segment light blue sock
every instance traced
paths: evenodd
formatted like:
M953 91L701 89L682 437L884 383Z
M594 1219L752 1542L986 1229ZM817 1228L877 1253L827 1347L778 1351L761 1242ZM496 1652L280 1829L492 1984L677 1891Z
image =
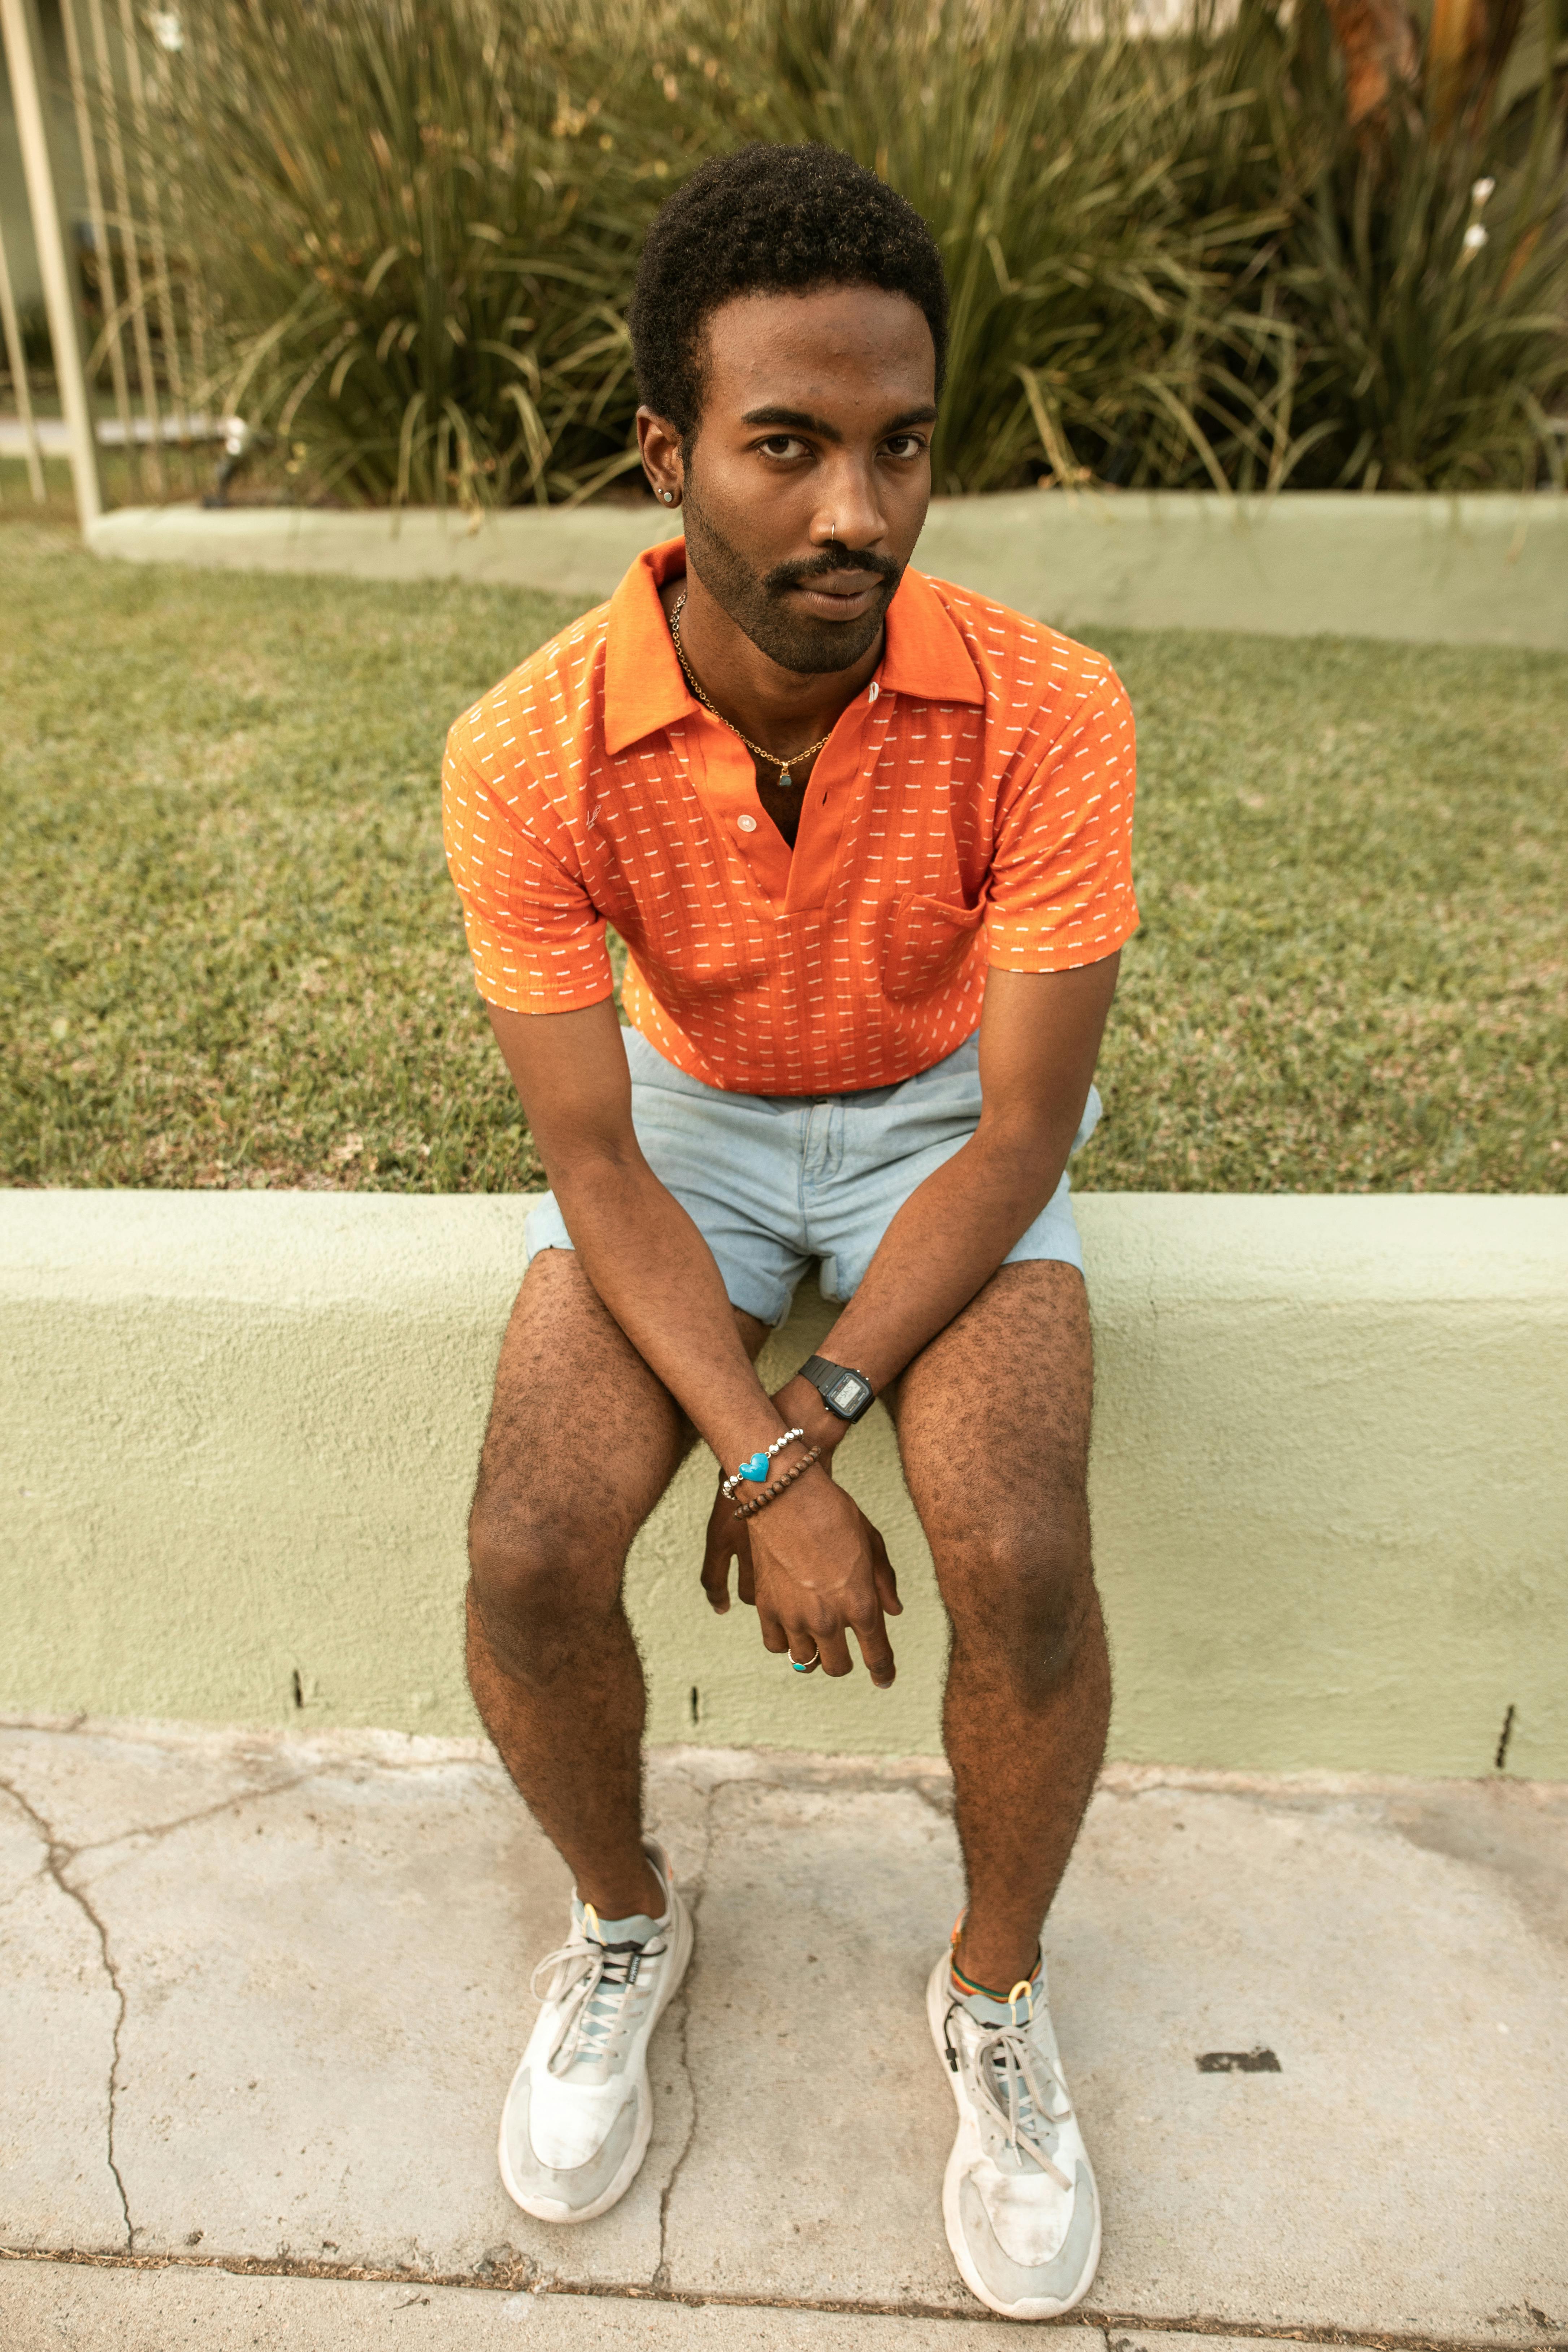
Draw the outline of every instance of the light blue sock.
M668 1911L659 1921L642 1914L609 1920L598 1915L593 1938L607 1946L629 1943L644 1945L668 1926ZM574 1893L573 1899L573 1919L574 1927L581 1933L587 1933L585 1907Z
M960 1980L950 1965L949 1982L953 1998L980 2023L986 2026L1027 2025L1030 2011L1027 1998L1021 1995L1016 2008L1010 2006L1005 1998L986 1988L973 1989ZM1043 1960L1038 1952L1029 1980L1031 1989L1037 1991L1042 1980Z

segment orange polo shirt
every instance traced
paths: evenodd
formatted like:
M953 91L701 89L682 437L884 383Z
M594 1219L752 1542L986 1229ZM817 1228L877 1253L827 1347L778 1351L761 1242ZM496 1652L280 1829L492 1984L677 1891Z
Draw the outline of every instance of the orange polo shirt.
M662 1055L690 1075L723 1089L771 1095L831 1094L886 1085L917 1073L952 1051L977 1025L988 966L1031 972L1071 969L1109 956L1137 927L1130 855L1135 772L1133 717L1118 677L1101 656L978 595L907 570L888 612L881 667L840 717L808 780L794 853L761 808L751 755L686 688L657 591L685 562L679 539L640 556L611 599L538 651L451 729L444 772L445 839L481 996L500 1008L529 1013L578 1009L612 993L605 927L613 924L630 951L622 1000L629 1020Z

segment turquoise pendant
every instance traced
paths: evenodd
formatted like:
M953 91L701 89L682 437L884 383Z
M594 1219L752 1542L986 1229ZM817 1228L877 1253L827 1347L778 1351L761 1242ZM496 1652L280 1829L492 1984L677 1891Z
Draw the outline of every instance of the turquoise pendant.
M752 1483L760 1483L766 1479L770 1459L766 1453L759 1451L740 1465L737 1475Z
M779 788L784 789L791 788L793 780L788 767L781 770L777 782Z

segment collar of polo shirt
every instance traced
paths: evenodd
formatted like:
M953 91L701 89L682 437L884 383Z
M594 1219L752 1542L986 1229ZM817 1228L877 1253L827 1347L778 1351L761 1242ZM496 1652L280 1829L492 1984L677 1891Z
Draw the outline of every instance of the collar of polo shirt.
M678 721L695 707L675 654L659 593L666 581L686 571L684 538L678 538L647 550L632 567L611 599L605 647L605 741L607 752L616 757L642 738ZM884 656L871 685L879 692L903 692L933 701L983 705L984 685L957 629L923 575L908 567L887 613Z

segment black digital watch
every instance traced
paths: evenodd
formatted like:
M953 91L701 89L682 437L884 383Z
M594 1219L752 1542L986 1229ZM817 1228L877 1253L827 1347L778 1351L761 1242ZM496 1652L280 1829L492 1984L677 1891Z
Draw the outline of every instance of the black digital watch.
M853 1423L864 1415L875 1400L871 1383L862 1372L837 1365L815 1353L800 1369L800 1374L816 1389L827 1409L846 1423Z

